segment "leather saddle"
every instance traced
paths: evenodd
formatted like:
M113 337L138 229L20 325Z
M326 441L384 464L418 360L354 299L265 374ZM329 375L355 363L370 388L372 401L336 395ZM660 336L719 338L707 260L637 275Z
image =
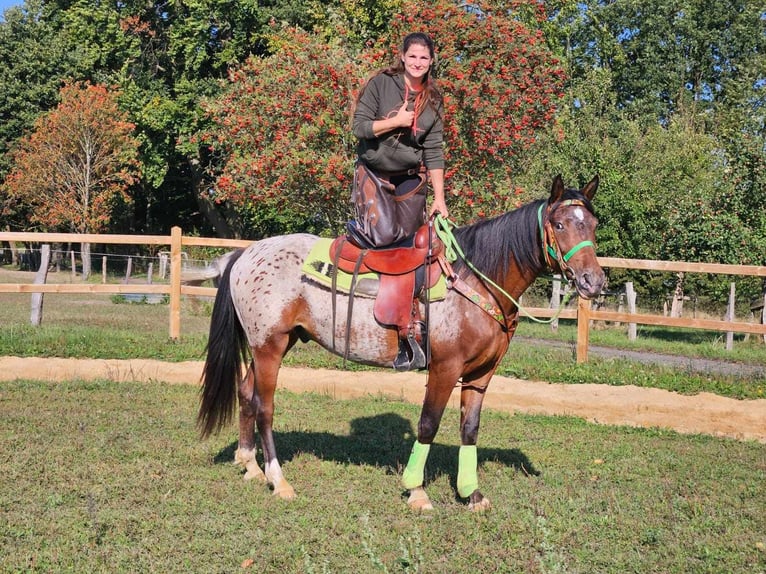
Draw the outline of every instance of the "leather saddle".
M422 343L423 338L422 327L423 323L418 302L422 292L436 284L442 272L436 258L443 250L443 244L434 234L430 241L430 258L429 253L429 225L420 226L412 239L412 245L370 249L361 247L353 241L352 236L340 236L331 243L329 251L330 259L337 268L353 275L372 272L379 274L379 285L373 308L375 319L383 325L397 328L400 340L407 340L411 343ZM403 356L402 351L393 366L399 371L425 367L425 355L421 358L413 357L423 350L413 348L408 351L409 358Z

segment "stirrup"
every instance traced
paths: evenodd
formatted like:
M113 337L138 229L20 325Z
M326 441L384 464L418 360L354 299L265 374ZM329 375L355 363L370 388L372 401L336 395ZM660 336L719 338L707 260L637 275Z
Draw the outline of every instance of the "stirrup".
M400 372L414 370L418 370L426 368L426 359L425 354L416 339L413 333L409 333L406 339L399 338L399 352L393 363L393 368Z

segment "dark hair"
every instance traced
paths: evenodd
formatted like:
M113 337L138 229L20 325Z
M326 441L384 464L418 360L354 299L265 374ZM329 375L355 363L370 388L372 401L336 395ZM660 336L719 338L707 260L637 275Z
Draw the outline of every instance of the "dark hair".
M400 51L396 56L393 65L376 72L367 80L357 96L354 108L359 99L366 88L367 84L371 78L381 74L386 74L392 76L404 73L404 65L402 57L409 49L414 44L426 47L429 51L432 63L428 71L423 78L423 88L419 106L420 107L430 104L434 111L438 114L442 103L442 95L438 87L434 78L434 69L436 60L435 47L434 42L428 34L421 32L413 32L405 36L402 42ZM423 110L417 109L417 113Z

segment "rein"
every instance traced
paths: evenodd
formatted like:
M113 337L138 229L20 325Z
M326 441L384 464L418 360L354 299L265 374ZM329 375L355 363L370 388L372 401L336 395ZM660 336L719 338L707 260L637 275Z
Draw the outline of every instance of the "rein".
M541 319L534 316L517 300L474 266L466 257L455 237L452 230L456 225L437 213L435 220L435 228L437 235L444 245L444 256L447 262L456 261L459 256L477 276L496 289L516 306L518 311L533 321L542 324L549 324L556 321L571 297L573 293L567 293L552 317L548 319ZM557 261L563 273L570 267L566 264L571 257L584 247L590 246L595 247L592 241L588 240L582 241L569 250L566 254L562 255L557 243L548 217L552 211L560 206L578 205L585 206L584 202L577 200L567 200L549 207L545 213L545 222L543 222L543 208L546 204L541 204L538 214L538 223L540 228L543 253L546 264L552 268L552 261ZM506 328L510 329L509 321L506 320L504 312L489 302L464 282L452 271L450 266L449 271L444 269L445 273L452 284L458 290L468 289L470 293L463 293L469 300L476 304ZM510 321L516 321L514 316ZM459 288L455 285L459 282Z

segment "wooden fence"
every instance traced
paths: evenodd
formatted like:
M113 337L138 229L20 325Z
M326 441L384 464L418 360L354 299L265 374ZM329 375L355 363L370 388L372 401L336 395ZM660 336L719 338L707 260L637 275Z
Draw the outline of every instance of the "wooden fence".
M88 234L0 232L0 242L71 243L158 245L170 246L170 271L169 284L116 284L112 285L82 284L0 284L0 293L152 293L169 295L169 336L176 339L181 336L180 298L185 295L211 296L215 294L216 288L182 285L182 253L185 246L215 247L232 249L249 245L252 241L183 236L180 227L173 227L170 236L149 236ZM726 320L668 317L660 315L593 310L590 301L578 297L577 309L563 309L558 317L577 320L577 362L587 362L591 322L595 320L719 331L757 334L766 337L766 312L760 323ZM666 272L683 272L766 277L766 266L755 266L640 260L602 257L598 260L603 267ZM528 307L527 311L537 317L553 317L557 309Z

